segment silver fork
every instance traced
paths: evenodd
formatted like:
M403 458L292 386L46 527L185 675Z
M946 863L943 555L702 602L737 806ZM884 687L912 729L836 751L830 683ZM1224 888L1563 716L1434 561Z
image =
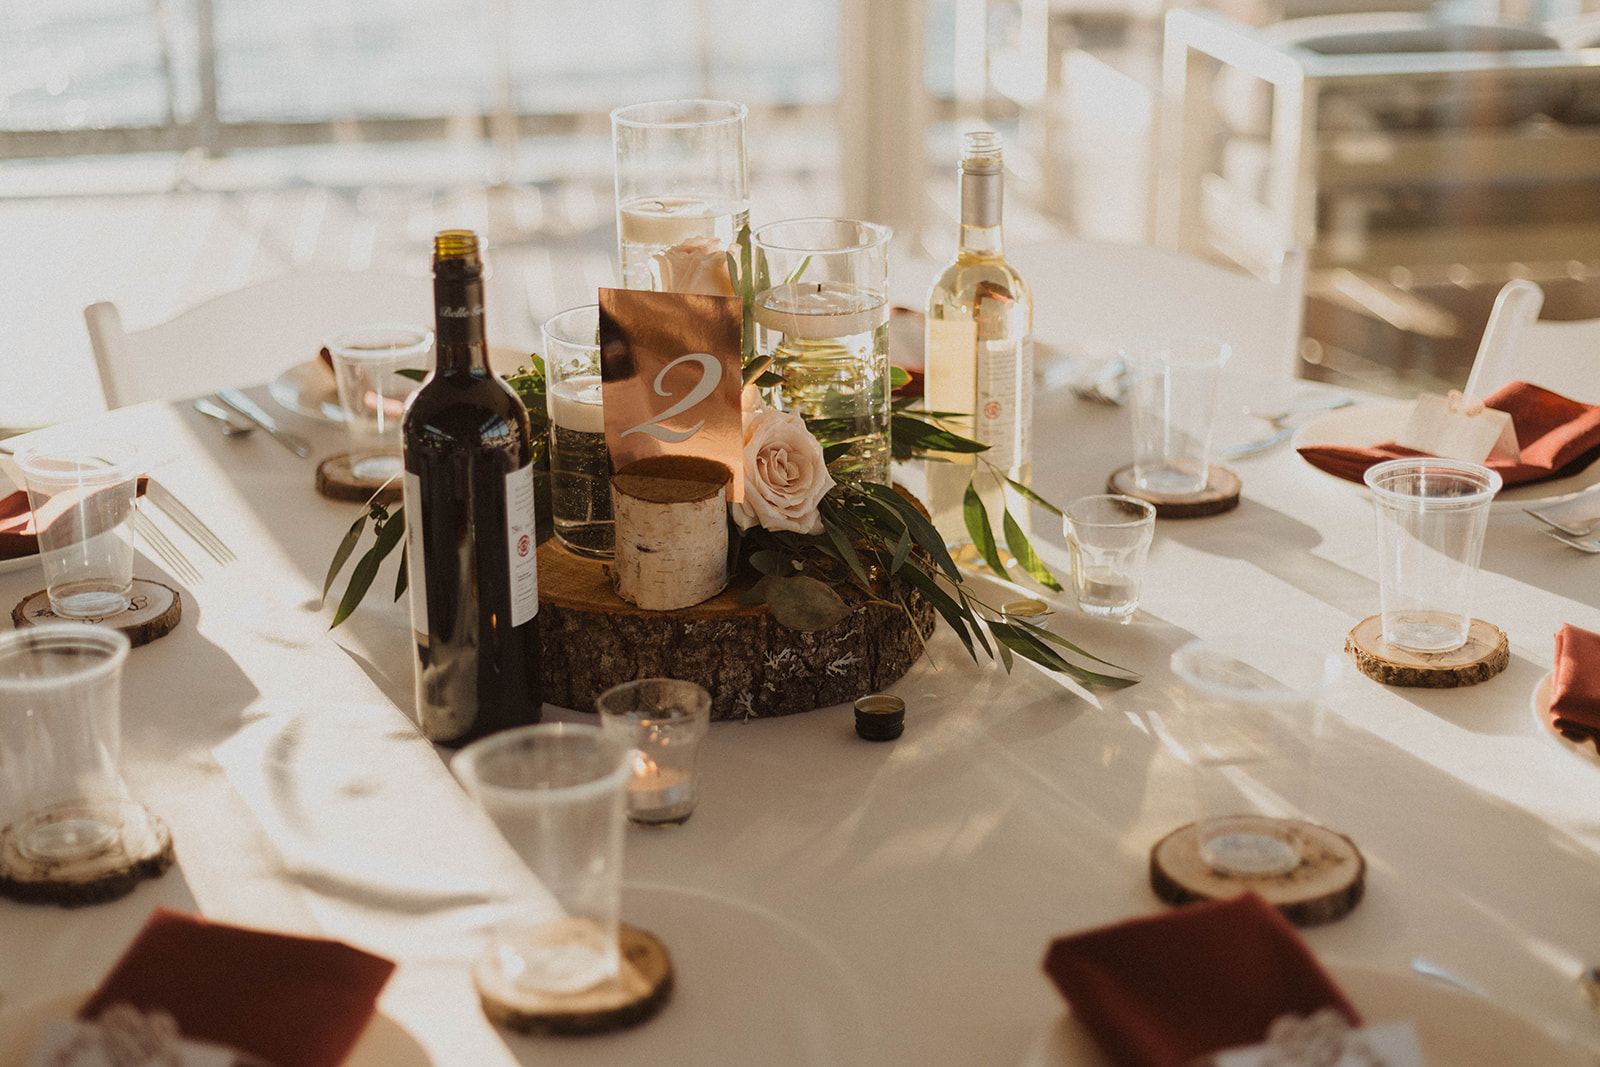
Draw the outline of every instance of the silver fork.
M224 565L235 560L237 556L222 539L165 486L152 478L147 481L146 496L155 506L168 515L182 531L190 537L217 562Z
M175 577L192 585L200 583L203 579L199 571L150 517L136 510L136 528L138 533L170 569Z
M1595 554L1600 554L1600 540L1585 540L1569 536L1558 530L1550 528L1542 528L1540 532L1561 543L1586 553Z

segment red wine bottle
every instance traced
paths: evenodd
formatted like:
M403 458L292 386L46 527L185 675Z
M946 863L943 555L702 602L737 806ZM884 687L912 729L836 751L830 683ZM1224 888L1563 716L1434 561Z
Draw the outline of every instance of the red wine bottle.
M407 562L414 647L416 709L419 728L431 740L456 747L501 729L539 722L542 706L533 454L528 413L508 385L489 369L484 327L483 272L477 237L472 231L448 230L436 235L433 254L437 365L408 403L402 423Z

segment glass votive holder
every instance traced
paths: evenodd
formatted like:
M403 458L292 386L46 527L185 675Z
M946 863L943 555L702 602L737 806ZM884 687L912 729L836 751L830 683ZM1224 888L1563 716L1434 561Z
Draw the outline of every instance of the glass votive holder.
M700 744L708 732L711 695L696 683L676 679L650 678L623 683L600 694L595 700L602 728L633 749L633 775L626 788L626 809L629 820L643 827L661 827L682 824L693 814L700 790L697 763Z
M1153 537L1156 508L1146 501L1118 494L1100 494L1075 499L1066 506L1063 523L1072 557L1072 584L1078 606L1085 614L1128 622L1139 605L1147 556Z

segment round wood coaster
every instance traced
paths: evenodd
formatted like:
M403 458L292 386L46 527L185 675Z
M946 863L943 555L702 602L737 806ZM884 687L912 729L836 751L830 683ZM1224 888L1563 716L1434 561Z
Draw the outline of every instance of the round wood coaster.
M1286 873L1269 876L1229 876L1214 871L1200 858L1196 823L1187 824L1170 833L1151 849L1150 884L1158 897L1169 904L1181 904L1232 897L1252 890L1277 907L1296 926L1311 926L1338 920L1353 910L1363 896L1366 866L1363 855L1348 837L1314 824L1295 820L1272 820L1290 828L1301 840L1301 863Z
M141 881L161 876L175 862L171 832L166 823L136 803L123 801L121 833L101 851L77 860L41 860L28 857L20 851L13 824L0 831L0 897L24 903L48 903L68 907L80 907L114 900L130 893ZM69 817L71 812L61 812L58 817Z
M317 466L315 484L318 492L328 498L347 502L366 503L377 493L379 503L393 503L402 497L402 481L398 478L386 479L360 478L353 472L353 464L371 454L340 453L323 461Z
M475 969L474 980L484 1012L491 1022L528 1035L579 1035L611 1032L635 1026L654 1017L670 998L675 980L671 959L661 942L649 932L624 923L619 924L620 973L617 979L590 990L570 995L545 995L507 987L480 968Z
M1199 492L1183 494L1165 494L1139 489L1134 476L1134 469L1132 465L1115 471L1108 481L1108 491L1147 501L1156 507L1157 518L1176 519L1204 517L1223 513L1239 506L1242 483L1238 476L1227 468L1216 466L1210 467L1207 486Z
M29 595L13 609L11 615L14 625L19 628L46 623L70 621L107 626L125 632L134 647L146 644L171 632L182 618L182 600L178 591L161 583L146 579L134 578L128 608L114 615L68 620L55 614L51 608L47 591L42 590Z
M1444 653L1422 653L1396 648L1383 640L1381 614L1366 618L1350 631L1344 647L1362 673L1386 685L1434 688L1455 688L1478 684L1504 671L1510 660L1508 639L1505 633L1484 620L1472 619L1466 643L1459 649Z

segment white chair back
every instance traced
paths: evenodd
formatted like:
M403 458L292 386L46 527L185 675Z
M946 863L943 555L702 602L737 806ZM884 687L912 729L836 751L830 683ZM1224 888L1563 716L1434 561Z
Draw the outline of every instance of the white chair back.
M1525 381L1587 404L1600 402L1600 319L1565 321L1535 319L1513 324L1505 344L1486 351L1481 348L1470 372L1468 391L1473 397L1482 399L1512 381ZM1527 293L1527 310L1536 315L1544 297L1541 288L1534 282L1519 280L1508 284L1497 300L1489 328L1494 330L1503 305L1513 293Z
M368 322L395 321L431 325L433 313L430 279L370 272L292 274L220 295L147 329L126 331L118 307L106 301L89 305L83 310L107 406L115 408L150 400L192 396L220 388L267 381L296 364L316 358L324 338L341 327Z
M1007 257L1034 289L1034 337L1065 355L1114 356L1120 343L1134 336L1165 333L1187 333L1216 337L1234 347L1228 370L1284 380L1296 375L1301 321L1305 257L1298 249L1283 258L1276 282L1182 254L1155 248L1065 239L1007 248Z

